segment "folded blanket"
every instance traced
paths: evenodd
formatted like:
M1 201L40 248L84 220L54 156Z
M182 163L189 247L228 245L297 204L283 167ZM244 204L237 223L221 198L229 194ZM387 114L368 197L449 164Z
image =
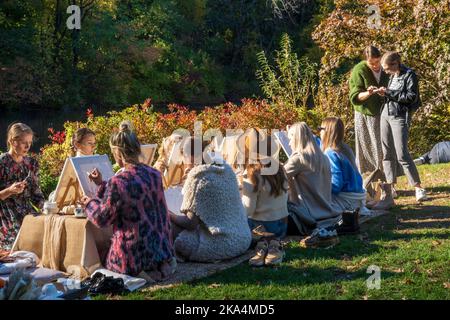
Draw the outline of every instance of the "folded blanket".
M0 264L0 274L9 274L19 269L23 269L35 267L39 263L39 259L35 253L24 251L18 251L11 254L10 257L14 257L15 261L10 263L6 263Z

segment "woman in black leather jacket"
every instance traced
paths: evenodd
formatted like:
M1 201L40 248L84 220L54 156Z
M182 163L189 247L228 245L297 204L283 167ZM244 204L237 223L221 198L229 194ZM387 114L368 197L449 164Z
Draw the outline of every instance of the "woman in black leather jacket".
M383 69L391 76L387 88L381 87L376 92L385 98L382 109L381 120L381 134L383 154L383 166L388 184L395 184L397 175L396 170L397 161L401 164L411 186L414 186L416 191L416 200L421 201L426 200L426 192L421 186L420 178L414 162L408 150L408 131L412 114L421 104L419 91L418 78L414 71L401 63L400 55L396 52L388 52L383 55L381 62Z

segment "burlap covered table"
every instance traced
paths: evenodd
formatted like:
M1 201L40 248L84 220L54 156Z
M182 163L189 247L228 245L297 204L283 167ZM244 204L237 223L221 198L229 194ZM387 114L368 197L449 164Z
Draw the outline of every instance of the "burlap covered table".
M108 252L112 235L112 228L108 228L102 229L98 228L85 218L77 218L73 216L47 215L35 216L29 215L24 218L21 228L12 249L14 251L30 251L35 253L41 261L40 266L65 272L71 274L76 278L85 278L102 266L101 262Z

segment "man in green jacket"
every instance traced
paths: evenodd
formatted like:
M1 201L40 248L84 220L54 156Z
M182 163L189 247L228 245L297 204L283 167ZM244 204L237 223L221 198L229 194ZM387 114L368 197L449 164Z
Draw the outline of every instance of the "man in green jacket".
M355 110L355 143L356 163L361 174L371 173L378 169L383 171L382 164L383 156L382 151L380 131L380 118L381 108L383 104L383 98L376 94L378 87L386 87L390 77L382 70L380 61L382 56L380 52L375 46L367 46L364 51L365 60L357 64L352 71L350 81L350 100Z

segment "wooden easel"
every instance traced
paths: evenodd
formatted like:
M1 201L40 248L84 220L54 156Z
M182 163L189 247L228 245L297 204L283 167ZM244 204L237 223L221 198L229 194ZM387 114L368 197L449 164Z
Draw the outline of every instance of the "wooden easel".
M71 178L69 181L62 197L58 204L58 207L60 211L64 206L65 201L69 192L71 188L74 188L75 190L75 198L71 201L70 205L75 205L78 200L80 199L79 188L80 188L79 183L77 179Z
M184 173L183 170L183 164L176 164L172 171L168 171L168 176L166 179L165 175L162 176L164 188L166 188L166 189L173 185L175 177L177 176L177 172L178 173L181 171L180 175L181 177L180 181L182 178Z

